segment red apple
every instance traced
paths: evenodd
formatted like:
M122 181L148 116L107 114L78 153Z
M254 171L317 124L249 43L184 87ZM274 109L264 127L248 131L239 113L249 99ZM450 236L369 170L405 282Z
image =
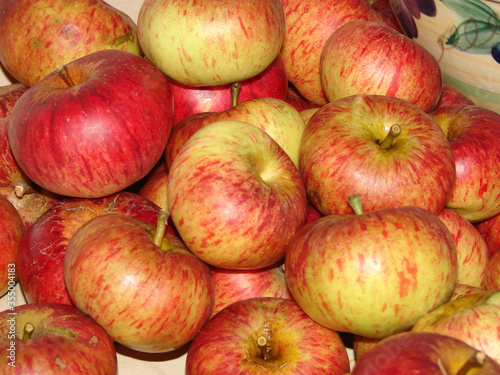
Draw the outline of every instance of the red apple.
M292 105L297 111L301 111L313 108L319 108L320 106L304 98L294 86L289 83L288 88L287 96L284 100L288 103Z
M448 84L443 82L443 86L440 98L437 105L435 109L446 107L452 105L474 105L476 104L463 93L454 87Z
M19 98L28 88L28 87L22 84L18 83L13 83L4 86L0 86L0 119L8 116L10 113L15 103Z
M138 181L149 173L162 156L173 124L173 99L168 83L160 71L145 59L129 52L112 49L97 52L83 57L68 64L58 72L54 71L23 94L12 110L8 124L9 141L13 154L20 167L33 182L52 192L67 196L93 198L115 193Z
M174 125L190 114L204 112L220 112L228 110L236 104L246 100L264 97L270 97L282 100L286 99L288 91L288 82L284 68L283 60L279 54L272 63L262 72L258 75L241 82L239 88L233 89L233 85L211 86L200 87L184 85L171 79L169 81L174 100ZM236 103L234 103L233 95L236 95Z
M346 348L338 333L313 322L292 300L276 298L253 298L233 303L221 311L208 322L195 337L189 348L186 360L186 375L253 374L277 373L282 374L318 374L343 375L349 371L349 361Z
M235 269L258 269L272 265L284 257L286 245L295 232L305 223L307 203L303 182L296 167L290 158L272 137L256 126L238 121L220 121L205 126L190 137L174 160L169 171L168 202L173 223L188 248L201 259L212 266Z
M15 307L4 311L0 313L0 330L2 334L0 340L0 349L3 353L0 357L0 367L4 369L2 373L15 375L38 374L110 375L118 374L116 352L112 341L105 331L93 320L75 307L61 304L51 304L35 303Z
M145 177L144 181L139 190L137 194L149 200L164 210L168 212L167 186L168 184L168 172L166 164L163 159L162 159L154 169Z
M455 164L449 143L443 131L431 117L416 106L404 100L385 96L369 95L355 95L326 104L310 118L302 136L299 154L299 165L310 202L323 214L340 214L353 213L346 197L355 194L360 194L365 211L406 205L422 207L436 214L442 210L450 195L455 179ZM398 125L399 134L392 131L394 124Z
M500 213L490 218L479 222L475 224L476 229L477 229L484 239L488 247L489 251L490 257L500 249Z
M454 156L456 167L456 180L447 203L446 207L456 212L469 221L476 222L490 218L500 213L500 114L487 109L476 106L455 105L445 107L432 112L432 115L447 136Z
M69 295L64 281L63 268L63 262L69 240L80 226L94 217L110 213L119 213L155 225L160 208L145 198L131 192L121 192L106 197L92 199L84 198L64 199L48 210L27 230L20 243L17 261L18 265L19 278L25 296L28 303L43 302L54 302L68 304L73 304Z
M334 31L325 43L322 52L320 63L321 82L326 96L330 102L342 98L359 94L382 95L404 99L414 104L427 113L436 107L440 97L442 88L442 76L439 64L434 56L412 39L388 26L377 22L361 21L354 21L341 26Z
M121 214L109 214L96 217L83 224L70 239L64 259L64 277L69 295L78 308L92 317L116 342L138 351L151 353L164 352L180 348L189 342L208 320L212 311L214 300L213 280L208 266L189 252L177 236L165 231L165 212L161 211L155 231L148 228L147 224Z
M358 359L350 375L387 374L395 375L414 374L437 375L455 375L470 374L493 375L500 373L500 365L484 353L477 350L460 340L435 333L419 332L404 332L389 337L383 340Z
M374 10L380 15L385 24L389 26L395 30L402 33L403 32L393 11L389 0L370 0L369 3Z

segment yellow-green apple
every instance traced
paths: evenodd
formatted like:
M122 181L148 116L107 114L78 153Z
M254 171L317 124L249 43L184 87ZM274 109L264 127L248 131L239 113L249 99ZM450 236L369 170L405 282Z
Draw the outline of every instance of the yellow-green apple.
M426 112L433 110L439 101L442 89L442 74L439 64L432 54L412 39L388 26L377 22L365 21L354 21L343 25L336 29L326 41L323 48L320 61L321 82L326 96L330 102L342 98L359 94L382 95L404 99L414 104Z
M87 375L117 375L117 358L115 348L112 341L106 332L95 321L75 307L56 303L34 303L14 307L0 312L0 330L3 334L0 339L0 349L2 353L0 364L3 374L21 375L30 374L64 374Z
M459 297L438 307L418 320L412 328L412 331L419 332L432 332L454 337L467 343L476 349L481 351L500 363L500 290L491 290Z
M121 192L102 198L68 198L60 201L41 215L37 221L27 230L20 243L17 259L19 278L27 303L36 303L34 302L73 304L66 288L63 272L63 264L68 242L79 227L94 217L110 213L122 214L155 225L160 208L145 198L130 192Z
M221 268L244 269L258 269L272 265L284 257L286 244L298 229L305 224L307 203L304 186L298 170L291 159L273 138L260 128L245 122L226 120L210 124L199 130L188 139L175 158L170 168L167 195L172 220L180 236L191 251L208 264Z
M312 115L316 113L319 108L309 108L311 109L306 109L299 112L304 121L307 127L307 124Z
M249 123L262 129L268 134L282 147L298 168L299 149L302 135L306 125L300 113L291 105L282 100L269 97L263 97L244 101L225 111L221 112L209 112L194 114L189 116L182 120L174 126L168 141L165 152L165 161L169 170L177 154L188 139L198 130L211 123L220 121L235 120Z
M356 215L329 215L305 224L288 243L285 260L285 275L290 292L297 303L312 319L329 328L341 332L346 332L372 338L382 338L408 329L427 312L448 301L455 285L457 274L457 255L454 241L449 231L437 215L419 207L403 206L372 211L364 213L353 195L350 200Z
M165 161L162 158L157 165L145 178L137 194L149 200L158 206L165 211L169 211L168 206L167 192L168 178L168 172Z
M8 116L10 113L15 103L19 98L28 88L28 87L22 84L18 83L13 83L4 86L0 86L0 119Z
M489 260L485 268L485 273L483 282L482 286L488 290L493 290L500 289L500 251L496 251L493 255Z
M500 249L500 213L492 217L479 222L475 224L476 228L482 236L486 243L489 251L490 257L496 252Z
M186 375L249 374L266 374L270 373L289 374L319 374L342 375L349 371L349 361L346 348L338 333L316 323L305 314L293 300L277 298L253 298L236 302L228 306L217 314L202 328L189 347L186 360Z
M500 364L490 357L462 341L448 336L426 332L403 332L384 339L355 362L351 375L389 374L394 375L415 374L436 375L475 375L494 375L500 373Z
M81 226L69 240L64 258L64 277L71 299L78 308L93 318L110 336L114 341L137 351L152 353L172 351L186 345L210 318L214 301L214 287L209 267L189 251L178 237L165 230L167 213L161 210L156 227L121 214L108 214L95 217Z
M18 99L9 117L8 136L12 152L20 167L33 182L49 191L66 196L91 198L100 197L118 192L138 181L149 173L162 156L173 124L173 99L169 85L162 73L152 64L145 59L130 52L112 49L96 52L77 59L51 73L28 90Z
M139 40L146 56L169 77L183 84L198 86L213 86L229 84L242 81L258 75L268 67L278 55L282 45L285 31L285 23L283 9L279 0L248 0L232 1L206 0L202 2L196 2L185 0L144 0L138 16L137 25Z
M456 212L469 221L476 222L487 219L500 213L500 114L478 106L452 105L433 111L432 115L447 136L454 156L456 167L456 180L447 203L446 207Z
M25 228L24 223L20 215L13 205L5 198L0 195L0 226L2 229L0 233L0 297L6 293L14 290L18 277L16 262L20 242L25 232ZM8 295L9 302L15 295L14 292Z
M236 84L232 84L216 86L209 86L199 87L182 84L174 80L169 78L169 81L174 100L174 125L190 114L204 112L221 112L229 109L236 104L246 100L263 97L270 97L278 99L285 100L288 93L288 83L281 55L278 54L274 61L262 72L259 74Z
M9 73L18 81L27 86L32 86L59 66L100 50L113 49L127 51L138 55L142 55L137 35L136 24L129 16L102 0L85 0L75 1L53 0L5 0L0 3L0 34L4 36L0 41L0 60Z
M445 224L452 235L456 245L458 268L457 283L469 285L477 287L481 287L485 276L485 270L489 260L489 251L486 243L476 228L468 221L455 212L445 208L437 215Z
M363 20L383 23L381 16L373 9L366 0L345 0L341 1L335 0L310 0L306 2L299 0L281 0L285 14L286 31L281 52L283 58L288 79L304 98L320 106L326 104L328 100L323 90L320 75L320 64L321 54L325 43L330 36L337 28L346 23L357 20Z
M366 211L397 206L418 206L437 214L442 210L450 195L455 179L455 164L449 143L443 131L431 117L415 105L402 99L377 95L355 95L328 103L322 107L310 118L302 136L299 154L299 168L305 184L309 200L322 214L340 214L353 213L346 197L359 193Z
M223 269L211 266L211 271L214 284L215 300L212 315L213 316L227 306L237 301L245 299L263 297L268 297L292 299L287 286L282 261L278 263L258 270L235 270Z
M462 92L456 88L444 82L443 83L442 91L440 97L440 98L436 106L435 110L441 108L452 105L474 105L475 103L470 99Z

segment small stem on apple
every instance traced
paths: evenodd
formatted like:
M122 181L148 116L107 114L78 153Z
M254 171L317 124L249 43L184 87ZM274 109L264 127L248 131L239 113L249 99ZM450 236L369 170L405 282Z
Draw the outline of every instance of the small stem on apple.
M260 347L262 356L264 360L270 360L271 358L271 353L269 340L265 337L263 336L259 336L257 339L257 345Z
M232 107L236 106L238 102L238 98L241 87L241 83L239 82L235 82L231 84L231 89L232 103Z
M27 323L24 327L22 339L22 341L26 341L30 339L34 330L34 326L30 323Z
M362 207L362 205L360 197L358 194L355 194L348 197L348 202L351 207L355 213L356 215L360 215L364 213Z
M390 129L389 132L385 138L380 144L381 149L388 149L392 146L395 139L397 137L401 134L401 126L397 124L393 124Z
M69 87L71 87L75 86L75 84L68 72L67 67L64 65L60 65L56 67L56 71L59 75L65 82Z
M14 185L14 192L15 196L19 198L23 198L25 194L31 194L36 192L37 191L30 186L23 182L19 182Z
M469 371L474 370L472 369L482 368L482 367L486 360L486 355L482 352L476 351L464 364L459 370L456 374L457 375L465 375L469 373Z
M165 233L167 224L167 220L169 216L168 212L164 210L160 210L157 220L157 224L155 233L154 242L158 247L161 247Z

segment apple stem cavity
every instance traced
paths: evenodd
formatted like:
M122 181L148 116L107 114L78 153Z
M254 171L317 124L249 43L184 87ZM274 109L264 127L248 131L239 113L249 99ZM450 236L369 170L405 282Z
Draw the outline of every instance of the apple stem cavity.
M397 124L393 124L390 129L389 132L382 142L380 143L380 147L383 149L387 149L391 148L396 137L398 137L401 133L401 126Z
M238 100L239 94L241 87L241 82L235 82L231 84L231 89L232 103L232 107L236 106L238 104Z
M169 212L160 209L157 220L157 224L154 238L154 242L157 246L161 248L161 244L162 244L165 233L166 232L167 220L169 216Z
M23 182L17 182L13 187L13 191L16 197L18 198L22 198L27 194L31 194L36 192L36 190L30 186Z
M68 72L67 67L64 65L60 65L56 67L56 71L59 75L69 87L71 87L75 86L75 84Z
M487 357L486 356L483 352L476 351L464 364L458 371L455 375L466 375L470 372L477 369L482 367L485 362Z
M34 331L34 327L31 323L27 323L24 327L22 339L22 341L26 341L31 339L33 331Z
M364 213L362 207L361 199L359 195L360 194L355 194L348 197L348 202L351 207L356 215L361 215Z

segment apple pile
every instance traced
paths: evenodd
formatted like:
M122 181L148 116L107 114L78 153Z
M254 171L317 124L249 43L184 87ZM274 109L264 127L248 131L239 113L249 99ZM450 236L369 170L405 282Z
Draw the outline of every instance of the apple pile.
M455 88L444 83L438 60L401 31L387 0L300 1L296 0L188 1L144 0L136 21L101 0L70 2L54 0L5 0L0 7L0 47L0 61L16 82L0 89L0 221L1 225L0 288L9 308L0 314L0 347L5 354L0 361L9 374L42 373L117 374L116 343L140 353L162 353L188 346L186 374L256 373L306 374L500 374L500 207L500 114L480 107ZM17 307L13 290L18 281L28 304ZM356 363L350 363L348 349L352 347Z

